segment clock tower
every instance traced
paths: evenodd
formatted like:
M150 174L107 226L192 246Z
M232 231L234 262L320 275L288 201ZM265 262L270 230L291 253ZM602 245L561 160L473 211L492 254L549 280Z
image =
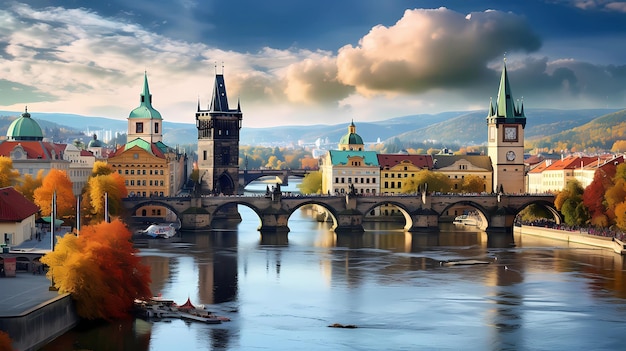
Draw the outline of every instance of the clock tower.
M524 130L526 123L524 112L523 102L516 105L511 92L505 61L503 68L496 102L490 101L489 112L487 117L488 131L488 155L491 160L493 171L493 191L498 192L502 191L506 193L525 193L525 179L524 150Z

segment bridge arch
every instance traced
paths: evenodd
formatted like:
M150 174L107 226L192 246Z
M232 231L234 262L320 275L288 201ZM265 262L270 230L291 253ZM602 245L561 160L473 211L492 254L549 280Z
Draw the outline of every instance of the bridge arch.
M460 206L471 207L477 210L477 213L481 220L482 224L478 227L483 230L489 227L489 211L483 206L479 204L474 201L468 200L463 200L451 203L445 207L440 213L438 213L439 218L446 213L449 209Z
M542 200L533 200L528 202L525 206L520 207L515 214L516 216L521 212L528 207L532 205L537 205L542 207L546 209L552 215L554 220L556 224L563 224L563 219L562 214L556 209L553 202Z
M291 208L288 212L288 219L297 211L303 207L307 206L316 205L321 207L325 209L329 213L332 220L332 229L336 228L338 225L337 215L338 216L336 209L323 202L314 200L316 199L311 199L311 200L300 203Z
M404 229L409 230L413 225L413 219L411 218L410 211L405 205L401 203L396 201L389 200L385 201L378 202L367 208L363 215L365 217L377 208L387 205L392 205L396 207L403 216L405 220L405 224Z
M146 198L145 201L141 200L137 204L130 208L130 212L131 216L135 216L138 210L143 207L152 205L155 206L159 206L164 207L171 211L176 215L177 219L182 220L180 212L175 208L167 202L172 198L165 198L162 200L150 198Z

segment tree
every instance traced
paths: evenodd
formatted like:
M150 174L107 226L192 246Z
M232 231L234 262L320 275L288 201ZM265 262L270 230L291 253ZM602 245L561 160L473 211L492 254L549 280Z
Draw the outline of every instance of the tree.
M43 169L40 169L35 178L30 174L25 174L22 181L19 185L15 186L15 189L31 201L34 202L34 192L37 188L41 187L43 180Z
M105 210L105 192L108 205L108 213L112 215L120 215L123 209L122 199L128 196L128 192L123 177L117 173L113 173L106 175L101 175L90 177L88 181L88 200L92 209L92 215L98 220L104 218Z
M18 171L13 168L13 163L10 157L0 156L0 188L6 187L13 186L18 184L20 175Z
M409 181L405 181L402 187L402 193L414 193L425 186L427 186L427 192L450 192L453 185L452 181L443 173L426 170L422 170L416 173L415 177L410 179Z
M566 183L566 188L558 194L555 200L555 207L563 214L565 223L569 225L579 225L586 224L589 219L589 213L582 200L584 190L581 185L577 180L571 180Z
M41 262L49 266L48 278L52 280L59 293L70 293L76 304L78 314L83 318L91 320L99 319L110 320L129 317L135 299L144 299L150 297L150 272L149 267L142 265L140 257L136 255L137 250L133 248L131 240L132 234L123 222L116 218L110 223L102 222L96 225L85 226L81 229L80 236L66 235L59 239L55 249L41 258Z
M615 206L615 218L616 226L623 231L626 231L626 202L621 202Z
M608 226L609 221L606 212L605 200L604 195L607 189L612 185L612 181L606 174L605 170L599 169L595 171L593 180L585 189L583 195L583 204L587 207L591 220L591 224L604 227Z
M479 193L485 191L485 180L477 175L467 175L463 180L461 187L461 192L472 193Z
M66 172L56 169L51 169L48 174L44 177L41 187L34 190L34 202L40 207L42 215L47 216L51 215L51 208L52 196L55 191L57 200L56 207L58 216L61 217L72 215L74 213L76 200L73 193L73 185Z
M300 185L298 185L300 192L304 194L321 194L322 186L322 174L319 170L315 172L312 172L307 174L302 181Z
M115 172L114 171L110 164L105 163L107 162L100 161L96 161L93 166L92 171L91 177L93 177L101 175L108 175Z

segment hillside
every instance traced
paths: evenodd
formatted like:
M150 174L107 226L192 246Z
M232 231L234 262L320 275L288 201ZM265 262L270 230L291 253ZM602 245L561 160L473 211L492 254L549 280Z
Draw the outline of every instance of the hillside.
M572 151L592 151L596 149L610 150L616 141L622 141L626 140L626 110L621 110L616 112L610 113L594 119L582 125L574 127L570 129L551 134L537 135L533 138L527 138L527 147L543 149L566 149Z
M536 147L561 148L566 144L570 150L572 145L580 145L606 148L610 149L614 141L623 138L626 127L626 110L602 109L568 110L540 109L526 109L527 125L525 131L527 147ZM399 117L373 122L361 122L354 120L358 133L366 143L375 142L379 139L384 142L397 141L404 143L422 142L426 140L435 141L450 147L482 145L486 144L486 111L454 111L437 114L423 114ZM265 128L246 128L244 115L244 126L241 131L241 145L283 145L300 141L311 144L320 139L335 143L346 133L350 121L334 125L284 126ZM38 121L46 133L51 133L58 129L63 129L67 140L71 142L80 131L108 130L126 133L127 121L100 117L91 117L67 114L45 113L32 113L32 118ZM197 139L197 131L194 124L163 122L163 141L170 146L195 144ZM0 111L0 133L5 136L8 125L21 113Z

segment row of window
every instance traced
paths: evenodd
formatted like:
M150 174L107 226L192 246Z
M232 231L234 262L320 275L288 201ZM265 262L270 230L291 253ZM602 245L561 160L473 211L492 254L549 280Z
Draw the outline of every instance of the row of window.
M376 178L363 178L364 177L359 178L355 177L354 179L354 183L359 183L359 179L360 179L360 183L365 184L369 184L371 179L371 183L374 184L376 183ZM343 177L340 178L338 177L335 178L335 183L345 183L345 178ZM347 181L348 179L347 183L352 183L353 178L348 176Z
M142 170L137 170L136 174L139 175L164 175L164 171L162 169L160 170L152 170L152 169L148 172L144 169ZM133 175L135 175L135 170L133 169L127 170L129 169L124 170L124 174L121 169L119 171L118 169L118 174Z
M164 192L161 191L161 192L147 193L146 191L140 192L142 191L138 191L136 192L132 191L129 193L129 197L145 197L149 196L146 194L150 194L150 196L158 196L162 197L164 196Z
M125 185L128 186L146 186L147 183L146 180L136 180L138 181L132 180L127 180L129 179L125 180ZM164 181L162 180L159 181L155 180L150 180L148 184L150 185L148 186L164 186Z
M389 174L391 178L395 178L395 173L383 173L384 177L385 178L389 178ZM404 178L406 178L408 177L408 173L406 174L404 174ZM415 173L413 173L412 172L411 177L415 177ZM401 178L402 176L402 174L398 174L398 178Z
M143 133L144 131L144 126L143 122L137 122L136 125L136 133ZM154 133L159 133L159 123L154 123Z
M361 188L359 189L355 189L353 190L357 193L364 194L368 194L375 195L376 193L376 189L371 189L367 188L365 189ZM346 193L346 189L342 188L335 188L334 190L336 194L342 194Z

